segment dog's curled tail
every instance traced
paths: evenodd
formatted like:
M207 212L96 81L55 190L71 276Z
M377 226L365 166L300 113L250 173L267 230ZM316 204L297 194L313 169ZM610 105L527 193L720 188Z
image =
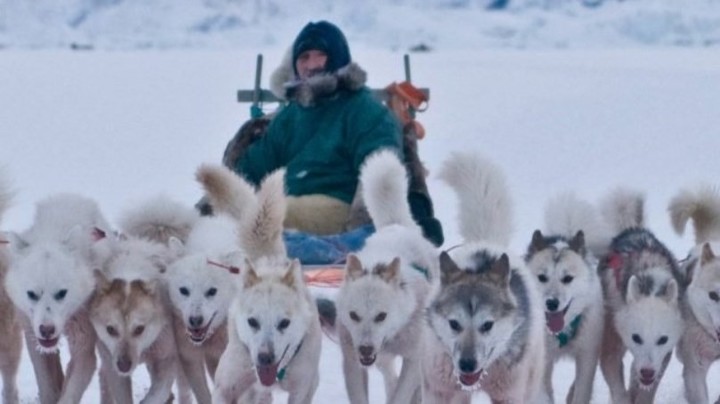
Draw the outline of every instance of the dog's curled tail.
M240 244L247 257L252 260L262 257L286 257L286 250L283 238L283 225L287 208L287 201L285 191L285 169L278 169L264 179L257 194L257 203L249 210L247 218L241 222L240 231Z
M587 247L597 256L602 255L609 245L612 235L609 228L600 220L599 213L593 204L580 198L574 193L567 192L555 196L548 201L545 211L545 224L548 234L561 235L571 240L579 231L583 231Z
M234 172L224 166L218 165L203 164L196 170L196 179L202 186L207 194L211 204L216 211L227 214L239 222L246 220L249 212L253 210L256 202L255 191L254 187L241 177Z
M645 197L642 192L636 190L625 188L617 188L609 193L600 203L601 212L604 219L615 233L619 233L629 228L638 227L644 227L645 219L644 205Z
M119 221L121 230L130 235L151 240L157 242L167 244L172 236L185 243L193 227L199 218L195 210L171 199L167 196L161 195L148 200L135 207L124 212Z
M369 214L374 224L377 229L394 224L410 227L418 227L412 217L407 197L408 191L408 179L406 170L396 154L390 150L381 150L367 157L361 169L360 179L364 200Z
M0 166L0 222L2 222L3 217L6 210L10 207L11 201L13 197L13 191L11 190L11 186L10 181L5 170Z
M507 185L505 176L500 168L480 154L467 152L453 152L445 161L440 169L439 176L442 180L455 190L458 196L459 204L459 228L461 236L467 241L484 241L491 242L504 246L508 245L513 230L512 217L512 202Z
M715 241L720 240L720 190L716 187L704 185L697 188L694 192L690 190L682 190L675 196L671 200L668 208L673 228L678 235L683 235L688 220L692 219L695 232L695 243L699 244L710 241Z

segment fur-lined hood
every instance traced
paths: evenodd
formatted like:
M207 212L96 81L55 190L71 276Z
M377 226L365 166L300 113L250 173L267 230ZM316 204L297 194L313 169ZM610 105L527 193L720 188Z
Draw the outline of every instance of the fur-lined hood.
M280 65L273 72L270 79L270 88L274 95L283 100L295 101L305 107L314 105L318 100L332 96L340 90L356 91L365 86L367 79L367 72L356 63L352 62L333 73L320 74L301 81L295 79L292 63L292 53L287 51Z

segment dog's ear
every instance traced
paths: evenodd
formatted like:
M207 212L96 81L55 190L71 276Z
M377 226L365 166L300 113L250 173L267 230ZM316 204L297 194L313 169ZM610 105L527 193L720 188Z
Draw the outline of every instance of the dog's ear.
M510 280L510 269L509 258L507 254L503 253L491 266L487 274L490 280L494 283L498 285L503 288L508 288Z
M528 254L533 254L543 250L548 246L541 231L538 229L533 232L532 239L530 245L528 249Z
M94 269L93 273L95 281L96 286L96 290L103 293L108 291L111 287L111 283L102 271L98 269Z
M713 251L712 248L709 243L704 243L703 248L702 246L701 261L701 265L705 265L712 261L716 256Z
M345 276L346 280L354 280L359 278L365 274L362 264L360 260L356 255L351 253L347 255L346 260L346 265Z
M668 303L673 304L677 302L679 292L678 289L678 285L674 278L669 280L662 294L662 298Z
M260 282L261 278L257 274L250 260L246 258L245 261L245 271L243 271L243 288L248 289Z
M171 254L176 257L182 256L185 250L185 247L182 241L178 238L174 236L171 236L168 240L168 248Z
M628 287L626 301L629 303L633 303L638 301L642 297L642 293L640 287L640 282L638 278L634 274L629 278L627 289Z
M145 281L146 280L141 280L137 279L130 281L130 293L132 294L134 290L150 296L155 296L158 286L158 281L154 279Z
M30 244L25 240L16 232L8 231L10 232L3 233L4 237L8 244L11 253L17 255L21 254L28 248Z
M378 276L387 283L396 283L400 278L400 266L401 262L399 257L395 257L389 265L382 264L376 265L373 269L373 274Z
M450 284L458 276L456 275L462 274L462 271L452 259L446 251L442 251L439 258L440 262L441 278L441 284L444 285Z
M582 230L579 230L573 238L569 242L569 248L574 251L579 255L584 257L586 253L585 245L586 247L584 233Z
M298 290L297 285L303 280L300 279L301 267L300 261L298 259L294 259L290 261L287 267L286 272L281 281L285 285L294 290Z

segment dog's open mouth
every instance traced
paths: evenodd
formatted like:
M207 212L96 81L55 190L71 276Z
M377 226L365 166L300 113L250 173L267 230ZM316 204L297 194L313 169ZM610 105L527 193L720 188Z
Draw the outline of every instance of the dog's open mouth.
M359 360L362 366L369 366L373 365L376 360L376 354L373 354L369 355L359 355Z
M565 315L569 308L571 302L561 311L549 312L545 311L546 323L547 327L551 333L556 334L562 331L565 327Z
M649 389L655 382L655 377L649 378L641 376L640 376L639 375L638 380L640 382L641 388Z
M47 349L52 349L56 347L58 343L59 339L59 335L58 337L47 339L38 338L37 340L41 347Z
M215 317L214 313L210 319L205 326L196 328L188 326L186 332L190 340L195 344L200 344L206 339L208 331Z
M272 385L276 382L278 374L278 363L270 365L256 365L256 371L259 379L262 385L267 387Z
M477 384L481 378L483 371L481 368L478 372L472 373L459 373L458 377L460 382L465 386L473 386Z

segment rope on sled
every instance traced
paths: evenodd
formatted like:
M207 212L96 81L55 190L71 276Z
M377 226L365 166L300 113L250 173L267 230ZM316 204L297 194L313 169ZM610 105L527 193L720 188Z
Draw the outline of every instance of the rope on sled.
M335 288L340 286L344 278L344 271L342 268L334 267L325 267L316 269L303 271L304 280L307 285L316 287ZM236 266L227 265L208 259L206 263L226 270L232 274L239 274L242 270Z

